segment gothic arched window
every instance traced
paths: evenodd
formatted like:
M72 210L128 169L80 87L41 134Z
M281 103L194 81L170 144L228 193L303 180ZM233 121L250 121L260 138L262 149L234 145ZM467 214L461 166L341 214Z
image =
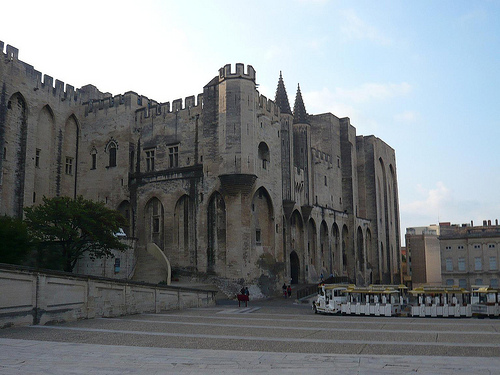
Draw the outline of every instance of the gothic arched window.
M108 144L106 148L106 150L109 156L109 160L108 167L116 167L117 163L117 145L115 141L113 140L111 140Z

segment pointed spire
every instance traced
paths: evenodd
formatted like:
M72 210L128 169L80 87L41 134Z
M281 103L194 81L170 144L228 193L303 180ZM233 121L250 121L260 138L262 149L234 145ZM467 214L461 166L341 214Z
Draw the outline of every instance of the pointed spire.
M302 97L300 89L300 85L298 85L297 93L296 95L293 113L294 117L294 123L308 123L308 117Z
M275 98L275 102L280 109L281 113L292 114L287 94L282 76L282 72L280 70L280 75L276 92Z

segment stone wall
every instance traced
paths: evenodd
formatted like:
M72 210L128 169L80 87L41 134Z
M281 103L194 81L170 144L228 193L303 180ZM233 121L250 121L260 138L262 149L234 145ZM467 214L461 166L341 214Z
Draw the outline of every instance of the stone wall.
M0 328L23 325L42 325L57 322L71 321L101 317L114 317L123 315L143 313L158 313L162 311L182 308L211 306L215 304L215 291L148 284L55 272L38 272L32 269L5 265L0 265Z
M216 275L222 279L243 280L250 285L257 283L270 270L261 268L262 260L271 257L276 267L272 267L277 287L289 279L299 283L317 282L321 273L346 276L360 283L399 283L399 214L395 151L376 136L359 136L348 118L340 118L330 113L314 115L307 114L298 88L297 118L292 114L281 74L278 105L258 92L255 68L241 64L223 66L199 95L160 104L132 91L113 96L89 85L76 89L41 73L18 59L18 49L0 42L0 207L0 214L22 217L24 207L41 204L43 196L82 196L118 210L130 223L122 228L128 240L133 241L133 251L119 256L121 269L117 272L112 260L95 262L82 258L76 271L106 277L129 278L137 264L136 280L153 282L165 276L147 260L146 247L150 242L160 246L175 272Z

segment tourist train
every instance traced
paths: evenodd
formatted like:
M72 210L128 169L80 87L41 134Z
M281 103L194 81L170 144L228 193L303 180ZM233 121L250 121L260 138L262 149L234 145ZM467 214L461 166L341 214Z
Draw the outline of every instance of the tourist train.
M361 287L351 284L320 284L318 288L318 295L312 304L312 308L315 313L370 316L398 316L421 317L500 317L500 290L493 289L487 286L472 286L472 292L456 286L423 286L409 290L405 285L372 285L365 287Z

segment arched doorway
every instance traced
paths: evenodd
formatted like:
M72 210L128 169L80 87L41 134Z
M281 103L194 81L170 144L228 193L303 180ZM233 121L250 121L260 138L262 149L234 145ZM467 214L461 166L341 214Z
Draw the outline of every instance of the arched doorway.
M299 257L295 251L290 252L290 266L291 284L298 284L299 279L300 265Z
M305 269L307 269L308 259L306 252L304 249L304 225L300 214L296 209L292 214L290 221L290 237L291 245L290 252L296 254L293 256L297 257L297 264L296 269L298 273L296 279L296 283L302 282L306 280ZM306 266L301 269L299 268L301 262ZM293 269L292 264L290 264L291 269Z

